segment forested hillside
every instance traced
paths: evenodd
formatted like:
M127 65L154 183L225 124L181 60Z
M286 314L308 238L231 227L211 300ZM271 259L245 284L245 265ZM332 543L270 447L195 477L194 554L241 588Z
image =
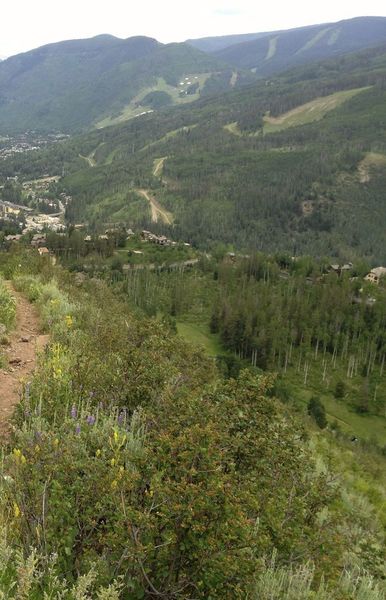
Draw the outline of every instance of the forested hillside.
M386 40L386 17L361 17L343 21L299 28L286 31L279 31L261 35L256 34L254 39L231 43L217 50L213 41L213 53L220 59L240 68L250 68L262 78L285 70L289 68L368 47L372 47ZM205 43L202 49L206 49Z
M32 129L43 131L80 131L88 128L126 119L159 107L193 100L198 97L211 73L222 73L227 87L231 90L232 67L186 44L161 44L152 38L136 37L124 40L105 35L90 39L62 42L42 47L10 58L0 64L0 131L4 134ZM253 75L241 73L237 84L253 80ZM153 97L147 98L151 92Z
M65 175L59 183L59 188L71 194L74 201L67 207L67 217L72 223L86 220L93 228L108 222L142 222L151 220L146 208L138 212L130 207L138 204L138 190L147 189L173 217L172 229L162 226L172 237L193 243L202 248L211 248L219 242L238 248L332 256L344 259L363 257L374 263L385 262L386 222L384 196L386 153L386 47L381 47L294 70L282 77L219 96L204 98L186 107L177 107L146 115L118 127L107 128L56 146L50 151L18 156L0 163L0 172L4 177L16 174L28 179L47 173ZM92 167L87 156L92 156Z

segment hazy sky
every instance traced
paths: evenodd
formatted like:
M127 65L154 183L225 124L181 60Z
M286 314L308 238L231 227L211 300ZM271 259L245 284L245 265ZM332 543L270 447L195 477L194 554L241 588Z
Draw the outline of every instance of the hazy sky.
M67 0L1 0L2 31L0 37L0 57L8 56L48 43L65 39L89 37L102 33L108 33L121 37L144 35L157 38L160 42L182 41L189 38L235 33L242 33L282 29L366 15L386 16L386 0L324 0L318 3L307 0L280 0L264 2L256 0Z

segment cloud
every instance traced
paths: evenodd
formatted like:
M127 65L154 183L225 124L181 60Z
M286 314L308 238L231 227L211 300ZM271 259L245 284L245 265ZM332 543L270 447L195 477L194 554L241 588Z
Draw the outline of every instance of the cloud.
M243 12L241 9L234 7L235 8L230 7L228 8L219 8L214 10L213 14L216 16L224 17L233 16L239 16L243 14Z

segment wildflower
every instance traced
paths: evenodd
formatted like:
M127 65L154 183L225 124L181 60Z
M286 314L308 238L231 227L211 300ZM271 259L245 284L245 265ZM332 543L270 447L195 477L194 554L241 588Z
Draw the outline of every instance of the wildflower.
M124 423L125 418L126 414L125 416L125 411L121 411L118 416L118 424L121 425Z
M115 458L112 458L111 461L111 466L114 467L116 463Z
M118 483L116 480L113 480L111 484L111 488L114 489L117 487Z
M65 318L67 327L70 328L73 326L73 319L71 315L66 315L66 317Z
M16 448L13 450L13 454L15 458L17 461L20 460L21 454L21 450Z
M77 418L77 409L75 405L73 405L71 409L71 413L70 413L72 418L75 419Z
M57 438L55 438L54 442L54 446L56 446L56 448L59 444L59 439Z
M88 425L92 426L94 425L96 420L95 416L91 415L89 415L86 420Z
M16 502L13 503L13 508L14 516L15 518L19 518L21 514L20 508Z
M96 457L99 457L101 454L101 450L99 449L97 449L96 453Z
M80 424L77 424L76 427L75 432L78 436L79 435L81 431L81 427Z

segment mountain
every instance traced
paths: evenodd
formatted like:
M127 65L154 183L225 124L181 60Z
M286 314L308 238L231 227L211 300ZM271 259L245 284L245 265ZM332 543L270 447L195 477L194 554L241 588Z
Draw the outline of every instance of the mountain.
M74 199L67 209L67 218L74 223L86 221L97 228L106 223L118 222L157 230L205 249L214 249L219 242L230 248L335 257L339 260L352 260L364 257L374 264L386 262L386 206L384 200L386 181L386 43L371 49L296 68L285 74L222 94L203 97L191 104L168 108L130 120L122 124L94 131L56 146L48 152L37 152L0 162L0 177L19 175L20 179L32 179L48 173L65 176L59 183L59 189ZM150 204L161 218L151 223Z
M5 133L30 129L47 131L58 130L69 132L118 122L164 105L191 101L198 97L206 82L213 73L224 75L228 89L231 85L233 68L225 67L221 61L198 50L187 44L172 44L164 45L151 38L137 37L124 40L106 35L90 39L68 41L48 45L10 58L0 64L0 131ZM245 74L248 81L251 75Z
M353 19L331 23L275 32L264 35L259 35L257 39L229 45L213 52L214 56L236 67L251 69L263 78L298 65L320 60L337 55L351 52L376 45L386 41L386 17L360 17Z
M186 43L204 52L212 52L219 51L234 45L255 40L262 37L271 35L268 31L264 33L236 34L234 35L220 36L192 39L186 40Z

